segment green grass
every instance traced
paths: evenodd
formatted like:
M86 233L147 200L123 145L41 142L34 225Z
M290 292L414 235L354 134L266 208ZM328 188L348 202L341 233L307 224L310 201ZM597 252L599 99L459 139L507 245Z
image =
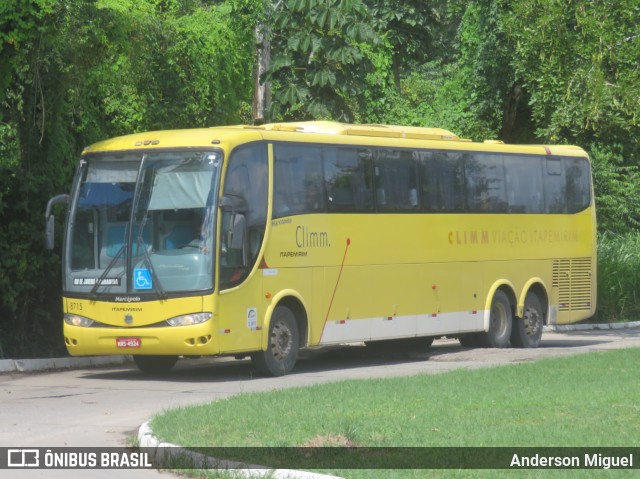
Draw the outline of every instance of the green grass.
M637 289L640 282L640 233L635 232L624 235L617 235L609 233L602 234L599 238L598 243L598 306L595 320L599 322L609 322L635 320L640 316L640 294Z
M640 447L640 378L636 366L640 361L640 349L625 349L480 370L459 370L441 374L398 378L339 382L308 387L242 395L204 405L173 409L152 419L152 429L162 439L189 447L208 446L278 446L327 445L448 447L457 446L505 446L556 447L561 446ZM332 472L349 478L378 477L506 477L516 471L413 471L383 471L349 470ZM595 471L544 471L564 477L591 477ZM517 478L536 472L519 470ZM608 471L625 474L631 471Z

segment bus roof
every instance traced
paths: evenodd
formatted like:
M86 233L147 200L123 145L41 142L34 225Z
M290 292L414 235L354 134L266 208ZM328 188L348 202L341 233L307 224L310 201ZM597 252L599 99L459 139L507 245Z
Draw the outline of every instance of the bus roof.
M283 131L307 133L316 133L342 135L364 136L390 138L422 139L427 140L448 140L469 141L471 140L462 140L456 135L450 131L438 128L430 128L406 126L371 124L350 124L328 121L311 121L307 122L279 123L263 125L255 128L260 128L269 131Z
M534 153L550 155L587 156L581 147L565 145L526 145L506 144L498 140L486 140L482 142L472 142L444 129L406 126L371 124L351 124L329 121L307 121L305 122L293 122L273 123L255 126L245 125L219 126L208 128L157 131L138 133L105 140L94 144L84 149L83 154L110 151L122 151L153 148L203 147L225 143L233 148L236 144L263 139L291 141L318 141L324 136L323 142L330 141L328 137L341 138L338 143L350 143L349 138L363 137L363 143L401 147L404 141L411 142L411 147L417 147L421 140L426 143L418 147L519 153ZM451 143L457 144L453 148Z

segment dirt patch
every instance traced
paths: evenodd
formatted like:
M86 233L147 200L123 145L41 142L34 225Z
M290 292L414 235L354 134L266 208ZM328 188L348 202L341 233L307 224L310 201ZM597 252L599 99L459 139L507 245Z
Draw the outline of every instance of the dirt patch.
M339 434L337 435L319 435L303 443L302 447L358 447L358 444L343 435Z

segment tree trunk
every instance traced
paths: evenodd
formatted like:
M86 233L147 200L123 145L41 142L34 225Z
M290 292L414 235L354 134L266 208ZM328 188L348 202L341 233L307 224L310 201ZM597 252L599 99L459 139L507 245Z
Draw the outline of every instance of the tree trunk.
M502 130L500 133L500 137L503 141L510 142L514 141L516 135L517 113L522 92L522 88L519 84L514 83L509 94L504 114Z
M269 29L266 22L258 22L255 29L256 47L256 60L253 73L254 87L252 107L252 120L254 125L262 124L269 121L270 93L270 83L266 77L268 72L270 61L270 46Z

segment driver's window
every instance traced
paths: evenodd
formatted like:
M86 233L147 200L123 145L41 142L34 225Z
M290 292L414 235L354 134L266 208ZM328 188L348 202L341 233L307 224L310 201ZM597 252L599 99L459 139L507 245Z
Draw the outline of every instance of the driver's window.
M231 206L223 212L220 245L220 280L222 289L232 287L240 283L246 278L258 259L258 253L263 240L266 223L267 210L268 176L267 147L265 143L255 143L239 147L232 151L227 167L223 191L223 196L229 200Z

